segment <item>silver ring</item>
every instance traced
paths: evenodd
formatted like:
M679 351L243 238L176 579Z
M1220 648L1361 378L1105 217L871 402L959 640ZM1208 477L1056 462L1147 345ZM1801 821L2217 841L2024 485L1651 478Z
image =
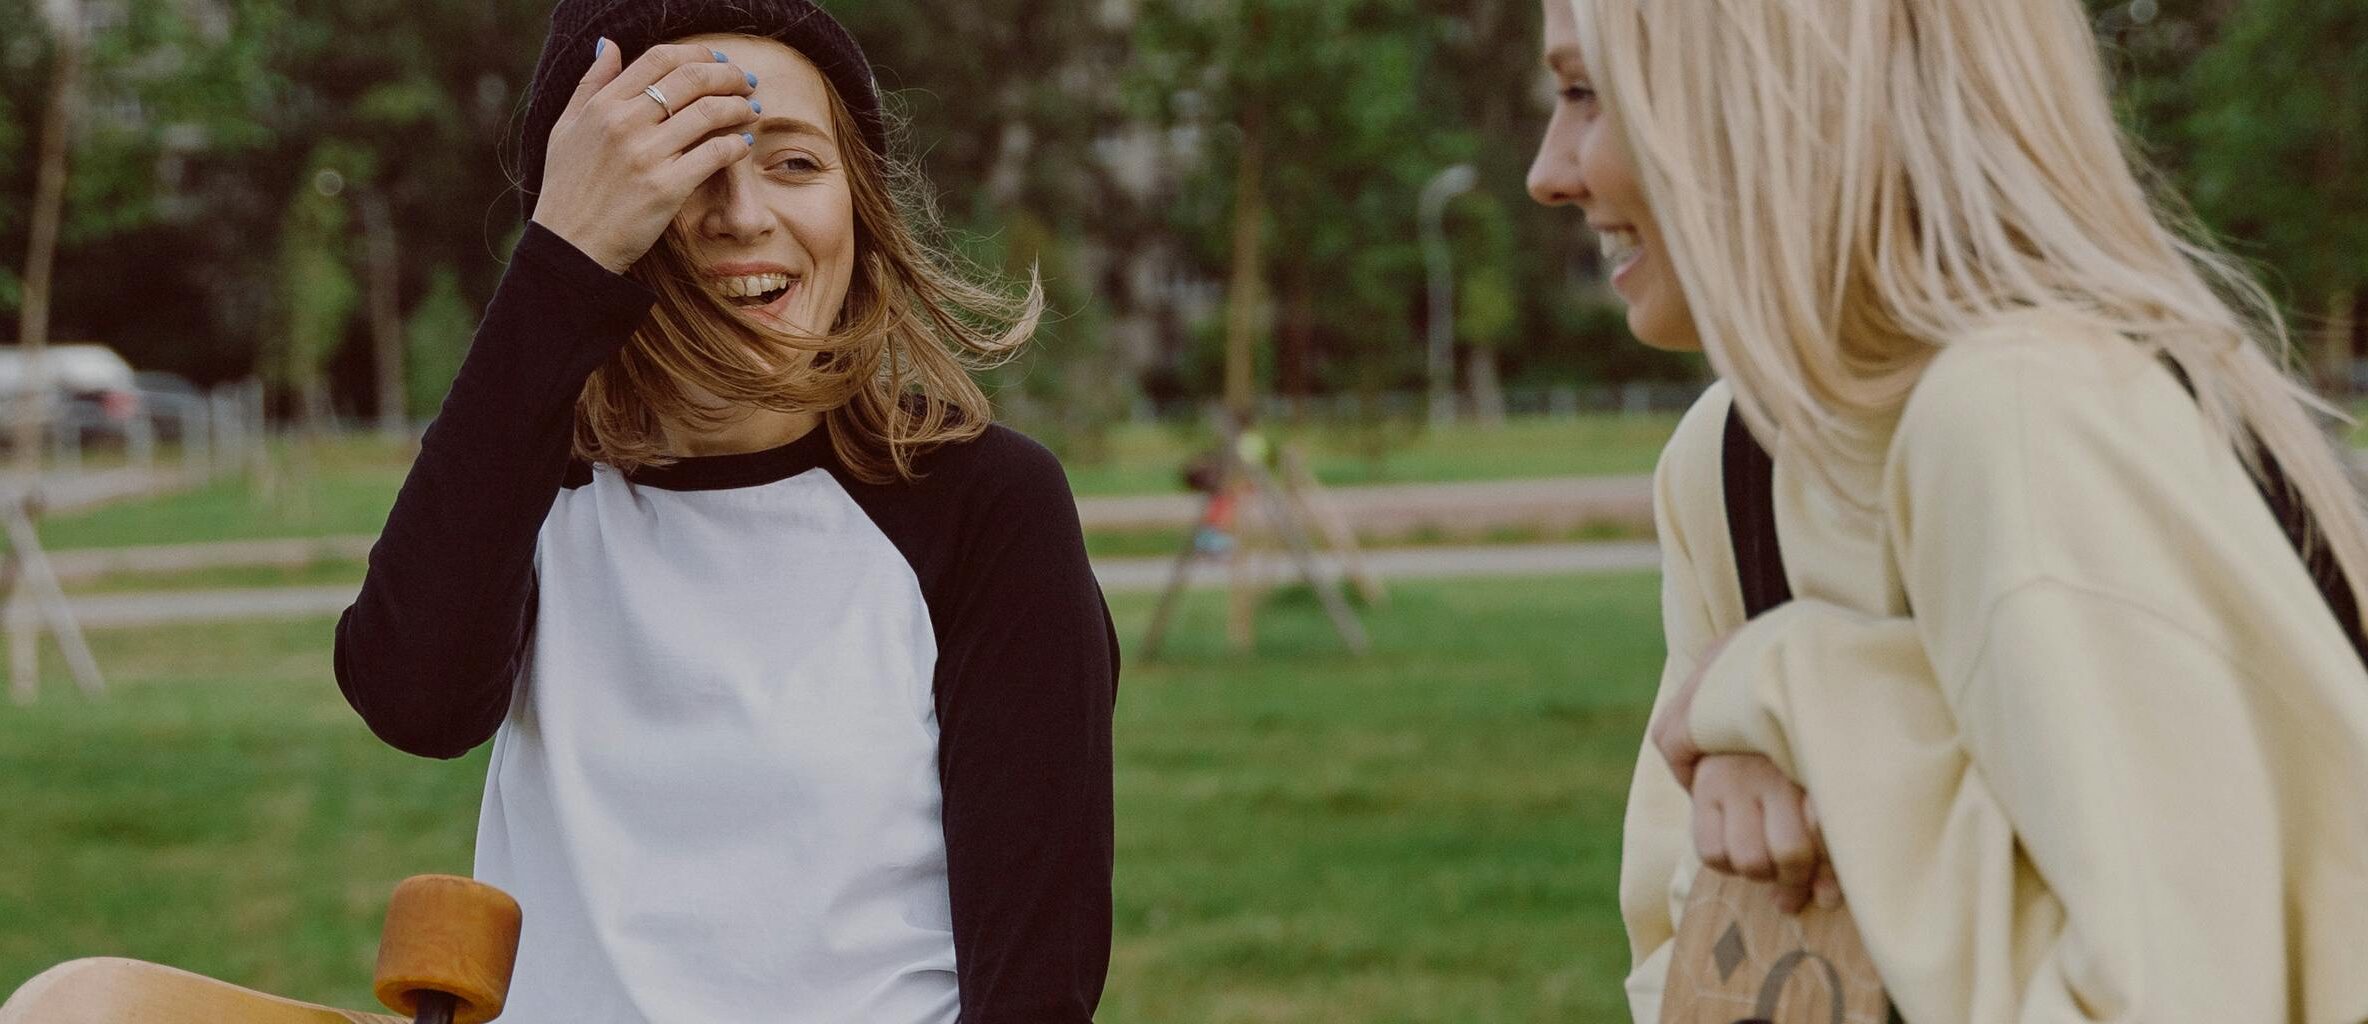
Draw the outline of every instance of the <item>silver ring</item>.
M644 88L644 94L660 105L668 117L673 116L675 112L671 105L662 92L654 84Z

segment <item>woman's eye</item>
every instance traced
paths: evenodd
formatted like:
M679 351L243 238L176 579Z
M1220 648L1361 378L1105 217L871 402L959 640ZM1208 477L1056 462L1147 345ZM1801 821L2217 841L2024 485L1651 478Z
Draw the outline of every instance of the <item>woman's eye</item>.
M790 156L778 161L773 165L775 169L801 175L814 173L822 169L820 164L811 158L800 156Z
M1590 102L1596 99L1597 93L1590 86L1582 85L1570 85L1563 89L1561 95L1564 101L1575 104Z

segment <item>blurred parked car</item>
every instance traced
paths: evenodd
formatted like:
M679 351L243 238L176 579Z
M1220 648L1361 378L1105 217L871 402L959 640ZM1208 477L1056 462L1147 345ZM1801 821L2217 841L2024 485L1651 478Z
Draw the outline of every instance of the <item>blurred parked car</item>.
M146 431L140 381L128 362L106 345L92 343L72 343L46 346L44 361L48 391L53 397L53 435L70 436L78 443L96 437L128 441L134 433ZM0 345L0 446L14 444L14 426L23 402L30 393L26 364L22 348Z

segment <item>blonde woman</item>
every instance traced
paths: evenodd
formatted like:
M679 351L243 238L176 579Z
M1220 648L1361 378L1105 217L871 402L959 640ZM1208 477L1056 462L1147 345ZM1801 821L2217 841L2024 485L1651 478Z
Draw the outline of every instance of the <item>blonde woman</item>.
M1720 380L1679 427L1656 474L1669 660L1628 812L1620 899L1636 956L1629 987L1637 1020L1656 1021L1671 936L1700 866L1781 882L1792 904L1844 896L1899 1010L1910 1023L2039 1021L2359 1023L2368 1009L2368 679L2359 650L2368 517L2308 395L2280 370L2283 333L2254 285L2150 202L2116 132L2095 41L2075 0L1545 0L1547 66L1562 90L1529 183L1541 203L1577 206L1603 238L1634 333L1648 345L1703 349ZM1723 426L1732 406L1773 461L1774 518L1793 601L1745 621L1721 494Z
M1042 448L992 421L966 365L1010 352L1036 325L1040 294L1011 298L971 283L918 233L925 223L894 186L879 98L860 47L807 0L563 1L555 12L522 136L529 225L337 632L337 678L351 704L388 743L420 755L452 758L493 739L477 838L476 873L519 898L526 924L505 1021L861 1021L867 1024L1083 1024L1098 1002L1109 956L1112 841L1110 731L1117 653L1061 469Z

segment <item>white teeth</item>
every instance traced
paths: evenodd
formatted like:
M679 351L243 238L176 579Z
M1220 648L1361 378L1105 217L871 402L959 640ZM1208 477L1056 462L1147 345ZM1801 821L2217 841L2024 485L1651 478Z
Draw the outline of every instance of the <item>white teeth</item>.
M764 274L758 275L721 278L716 281L717 289L726 297L750 297L788 287L791 278L785 274Z
M1610 229L1602 232L1599 236L1601 252L1607 268L1616 269L1625 266L1640 252L1642 244L1640 236L1631 229Z

